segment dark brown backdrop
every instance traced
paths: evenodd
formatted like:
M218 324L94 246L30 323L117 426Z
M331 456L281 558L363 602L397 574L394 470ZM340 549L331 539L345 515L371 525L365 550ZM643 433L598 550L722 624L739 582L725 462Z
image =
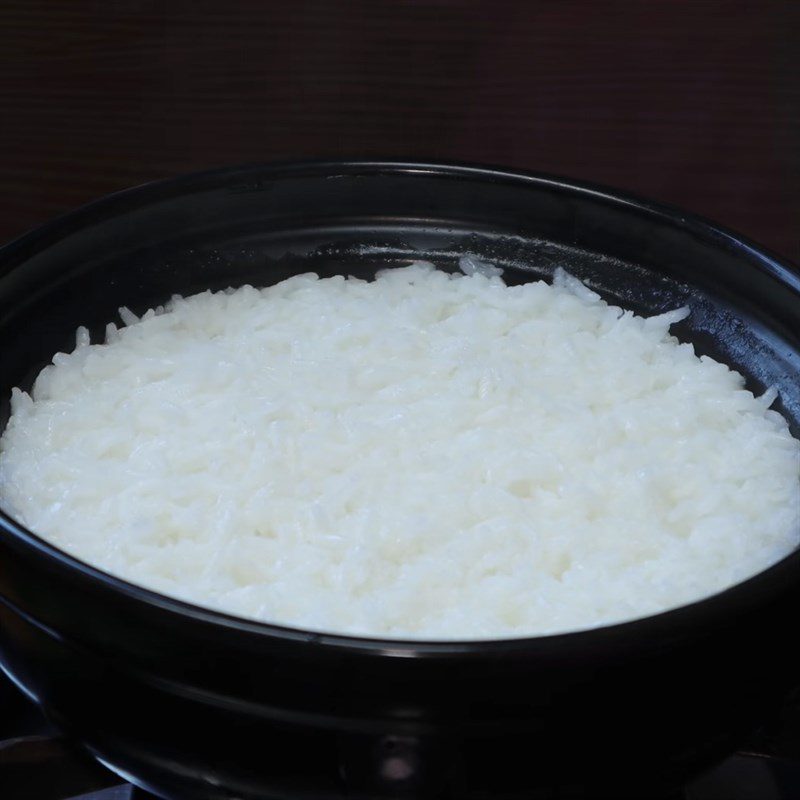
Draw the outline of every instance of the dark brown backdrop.
M246 161L334 155L424 156L500 163L608 183L689 208L735 228L787 256L800 261L800 131L797 120L800 103L800 1L665 0L506 2L485 0L232 2L8 0L0 4L0 199L0 240L11 238L54 215L113 190L189 170Z

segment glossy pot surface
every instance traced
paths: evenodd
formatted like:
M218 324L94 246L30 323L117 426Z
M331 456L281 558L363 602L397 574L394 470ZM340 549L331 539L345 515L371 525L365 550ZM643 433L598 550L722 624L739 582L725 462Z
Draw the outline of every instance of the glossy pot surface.
M112 578L59 552L3 515L0 519L0 660L5 671L41 704L55 722L129 779L167 798L450 797L454 798L621 797L672 789L733 748L800 678L793 633L800 604L800 555L794 553L759 576L702 602L631 623L555 636L481 643L380 641L307 632L244 621L170 600ZM449 271L466 252L500 265L510 283L538 279L562 265L605 296L639 312L657 313L688 303L694 313L675 328L676 335L743 372L755 392L775 384L795 435L800 435L800 273L750 243L694 217L599 188L538 176L457 165L359 162L251 166L189 176L116 194L60 219L0 250L1 428L5 423L11 386L26 386L56 351L70 349L77 325L87 325L97 337L123 304L139 313L171 296L247 283L267 285L304 271L372 276L376 270L424 258Z

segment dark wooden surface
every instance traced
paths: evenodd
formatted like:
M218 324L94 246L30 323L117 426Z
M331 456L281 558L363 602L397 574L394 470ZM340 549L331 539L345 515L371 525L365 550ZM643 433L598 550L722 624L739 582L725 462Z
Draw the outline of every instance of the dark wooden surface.
M734 228L800 262L800 0L627 0L618 2L437 0L426 2L384 2L380 0L256 2L4 0L0 4L0 241L13 237L59 213L114 190L186 171L246 161L340 155L436 157L499 163L607 183L692 209Z

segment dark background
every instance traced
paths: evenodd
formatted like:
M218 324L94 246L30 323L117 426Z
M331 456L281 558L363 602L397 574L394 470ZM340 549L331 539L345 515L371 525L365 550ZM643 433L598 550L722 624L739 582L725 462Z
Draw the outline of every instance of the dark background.
M109 2L0 0L0 242L12 238L53 216L108 192L177 173L239 162L335 155L450 158L515 166L610 184L690 209L736 229L785 256L800 262L800 3L796 0L629 0L610 2L468 0L311 2L178 2L146 0Z

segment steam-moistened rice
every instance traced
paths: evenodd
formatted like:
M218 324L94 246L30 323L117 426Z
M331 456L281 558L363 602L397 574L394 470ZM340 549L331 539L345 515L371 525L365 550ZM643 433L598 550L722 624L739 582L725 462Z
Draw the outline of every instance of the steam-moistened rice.
M667 331L686 309L647 319L608 305L570 276L512 287L468 258L459 277L422 265L383 272L374 282L303 275L264 290L250 288L178 298L139 319L123 311L124 329L109 326L107 343L92 345L81 329L74 353L57 355L36 381L32 396L15 390L12 417L0 443L0 488L5 504L27 525L67 551L135 583L234 614L321 630L422 638L502 637L582 628L649 614L713 593L760 571L797 546L800 533L800 449L783 418L747 390L740 375L675 340Z

